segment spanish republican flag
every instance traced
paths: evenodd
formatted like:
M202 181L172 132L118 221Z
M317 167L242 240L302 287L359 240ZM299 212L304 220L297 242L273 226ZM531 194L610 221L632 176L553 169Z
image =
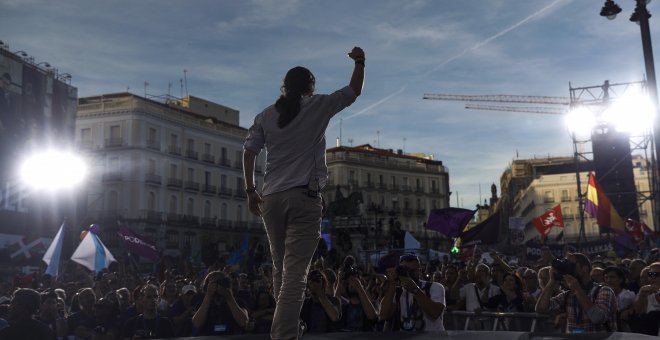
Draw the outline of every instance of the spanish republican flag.
M596 180L595 176L590 173L588 183L585 211L589 213L592 217L597 219L598 225L609 228L616 232L624 232L625 223L613 206L600 185Z

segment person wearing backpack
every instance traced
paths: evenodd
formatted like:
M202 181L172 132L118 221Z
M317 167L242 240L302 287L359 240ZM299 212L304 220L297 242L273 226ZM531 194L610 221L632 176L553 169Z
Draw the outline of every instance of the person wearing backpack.
M379 316L381 320L391 321L391 330L416 331L444 331L443 315L445 308L445 288L439 283L420 280L420 270L421 266L419 258L413 254L407 254L400 257L399 267L387 268L388 284L382 299Z
M543 313L559 311L567 313L567 332L573 334L603 332L617 332L616 314L618 305L616 293L609 287L597 284L590 278L591 262L586 255L579 253L570 253L564 260L554 259L552 265L550 279L539 298L535 308L537 313ZM554 296L550 295L560 284L568 290Z

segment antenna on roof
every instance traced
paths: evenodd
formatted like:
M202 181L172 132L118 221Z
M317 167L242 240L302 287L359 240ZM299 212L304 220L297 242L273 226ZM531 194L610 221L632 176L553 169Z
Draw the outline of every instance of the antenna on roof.
M187 84L187 71L185 68L183 71L184 75L184 79L185 91L186 96L189 96Z
M149 84L145 79L144 84L144 96L146 99L147 95L147 88L149 85Z
M340 118L339 135L339 146L341 146L342 140L342 132L343 124L343 120L344 119Z
M349 138L348 141L350 146L351 146L352 148L353 144L354 139L353 138Z
M168 98L172 96L171 95L172 82L170 82L172 81L168 82L168 87L167 96Z
M180 78L180 98L183 98L183 88L184 90L183 80L184 79Z

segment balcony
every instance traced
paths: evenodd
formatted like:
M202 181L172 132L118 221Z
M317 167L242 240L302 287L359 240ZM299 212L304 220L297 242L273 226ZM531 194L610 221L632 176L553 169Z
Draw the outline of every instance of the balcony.
M247 198L247 194L242 190L237 190L234 194L234 196L233 196L235 199L244 200Z
M231 196L232 194L232 190L231 188L223 187L221 186L218 192L220 196Z
M399 191L400 186L396 184L390 184L389 189L393 191Z
M154 140L147 140L146 144L148 149L160 150L160 141Z
M571 198L569 197L565 197L567 196L561 198L561 202L570 202L571 200Z
M365 185L365 188L368 189L374 189L375 187L375 183L371 182L367 182Z
M387 190L387 184L383 183L378 183L378 189L383 190Z
M114 171L116 172L111 172L103 174L102 179L103 182L114 182L121 181L122 179L122 173L118 171Z
M200 187L200 185L198 182L190 181L185 181L184 184L184 188L185 190L194 191L199 191Z
M148 174L145 174L145 181L147 184L160 185L161 185L162 181L161 176L159 175L154 174L150 173L146 173Z
M412 187L409 185L404 185L406 184L402 185L401 184L400 190L404 192L410 192L412 191Z
M204 153L206 154L202 154L202 161L213 164L214 162L215 164L215 156L211 155L212 154L208 154Z
M543 203L554 203L555 201L555 199L551 197L544 197L543 199Z
M192 225L199 225L200 221L200 218L196 216L187 215L183 215L183 221L185 224Z
M111 148L122 147L123 145L123 138L110 138L105 140L105 147L107 148Z
M228 229L232 227L232 221L227 219L220 219L218 225L221 229L222 228Z
M353 179L352 180L348 180L349 187L350 186L351 186L355 188L359 188L358 181Z
M234 228L239 229L243 229L247 230L248 226L248 222L246 221L234 221L233 224L234 224Z
M168 145L168 152L173 155L181 155L181 148L179 147L174 145L170 145L169 147Z
M198 158L198 152L197 152L193 150L186 150L186 157L192 159L197 160Z
M202 191L204 194L208 194L215 195L217 191L217 187L213 185L205 184L202 187Z
M160 223L162 222L163 214L164 213L156 211L150 210L145 210L144 213L144 218L147 222L152 223Z
M179 214L172 213L168 213L166 216L167 222L174 223L180 223L184 222L184 220L183 215Z
M225 167L231 167L231 161L229 159L225 158L220 158L218 162L218 165Z
M424 193L424 188L422 187L416 187L414 191L417 193Z
M413 209L411 208L404 208L402 209L403 215L403 216L407 217L411 217L413 214Z
M417 210L415 212L417 216L426 216L426 209L415 209Z
M215 227L216 225L216 218L204 217L202 219L201 217L201 222L202 226L209 227Z
M234 168L239 169L243 169L243 165L242 161L235 161L234 164Z
M183 184L183 182L181 179L173 178L168 178L167 185L168 188L182 188Z
M440 192L439 188L431 188L430 190L430 194L436 194L436 195L440 194Z
M262 173L262 167L258 165L256 165L255 168L255 173L260 173L258 174Z

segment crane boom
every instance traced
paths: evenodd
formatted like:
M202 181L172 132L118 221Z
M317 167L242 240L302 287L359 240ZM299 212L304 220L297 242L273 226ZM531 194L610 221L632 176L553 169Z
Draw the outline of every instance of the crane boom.
M512 106L496 106L486 105L470 104L466 104L465 107L467 109L490 110L496 111L515 112L537 113L542 114L561 115L567 112L564 108L550 107L534 107Z
M547 104L566 105L570 105L570 98L566 97L544 96L534 96L512 95L462 95L440 94L424 94L423 99L436 100L467 101L498 102L521 103Z

